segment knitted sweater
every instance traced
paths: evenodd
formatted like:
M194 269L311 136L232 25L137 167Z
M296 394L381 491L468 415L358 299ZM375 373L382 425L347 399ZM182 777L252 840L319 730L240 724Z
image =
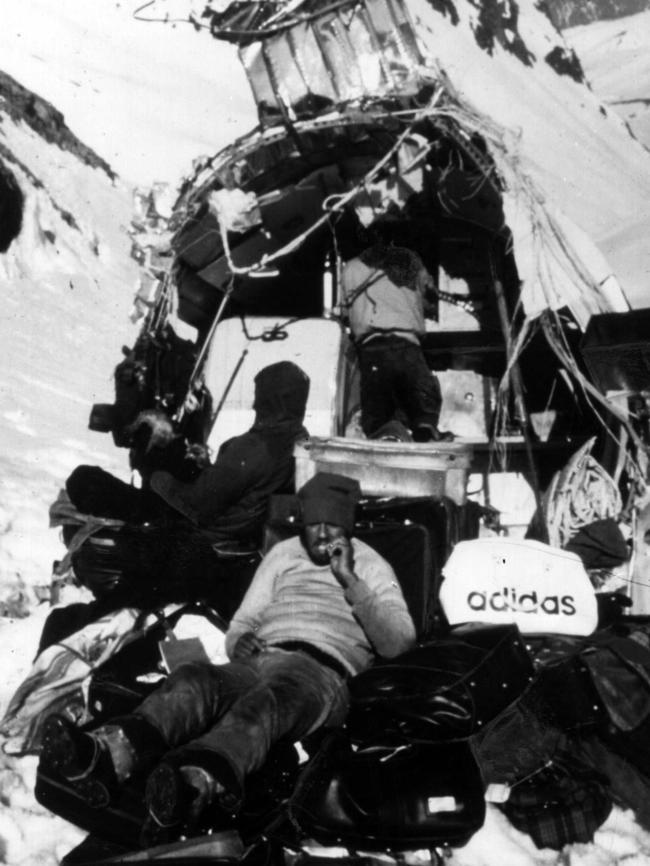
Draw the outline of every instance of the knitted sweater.
M343 305L347 308L350 326L355 340L362 340L372 333L394 333L415 344L419 344L418 335L425 333L424 296L425 281L421 279L413 289L394 283L385 272L368 266L358 257L349 261L344 265L342 275L342 285Z
M211 533L211 541L226 538L243 538L259 542L270 496L274 494L288 492L292 486L295 469L293 450L295 442L306 437L307 431L299 424L249 430L246 434L229 439L221 446L215 463L205 469L194 482L184 483L174 478L170 473L161 471L153 473L151 484L153 490L173 508L190 519L195 524Z
M415 641L415 629L393 570L383 558L365 543L357 539L352 540L355 573L361 580L350 589L344 590L333 574L329 565L318 566L312 562L298 537L293 537L274 546L261 563L242 603L232 620L226 638L226 651L230 657L237 641L245 632L253 632L270 646L288 641L302 641L307 642L338 660L353 675L368 667L376 655L391 658L412 647Z

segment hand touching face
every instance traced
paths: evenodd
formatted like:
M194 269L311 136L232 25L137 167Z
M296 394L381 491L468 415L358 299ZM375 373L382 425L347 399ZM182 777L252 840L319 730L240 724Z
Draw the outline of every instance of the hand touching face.
M313 562L318 565L326 565L330 560L330 546L335 542L345 538L344 530L339 526L329 523L322 522L308 524L304 527L302 537L304 546Z
M347 586L356 578L354 574L354 561L352 543L342 527L333 524L323 523L305 525L303 533L303 543L310 557L315 564L320 565L329 564L333 574L343 586Z

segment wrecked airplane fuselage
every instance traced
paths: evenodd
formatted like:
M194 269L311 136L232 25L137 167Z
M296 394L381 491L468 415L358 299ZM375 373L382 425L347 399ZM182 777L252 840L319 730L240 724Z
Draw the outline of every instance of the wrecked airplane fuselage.
M441 383L443 402L441 425L458 435L453 447L441 450L471 456L471 488L484 506L497 507L511 532L523 533L552 477L581 445L604 428L591 403L600 396L585 389L586 370L578 349L589 315L626 310L622 294L579 231L511 187L511 167L493 144L494 129L458 99L443 72L427 61L403 2L375 0L359 4L339 3L322 11L315 4L249 6L236 4L209 19L215 36L237 42L259 109L260 127L200 166L181 191L170 223L173 233L169 249L142 252L158 282L150 287L139 349L142 355L174 324L188 335L196 363L183 380L183 397L168 383L143 395L144 408L160 407L182 428L189 423L188 406L204 405L203 387L212 393L213 407L199 425L212 448L245 426L252 377L262 362L286 356L306 365L315 386L306 417L311 434L318 437L359 437L358 368L342 308L341 273L344 263L359 251L364 229L381 217L399 222L401 242L418 252L435 281L438 311L428 322L422 346L428 364ZM566 289L567 307L539 309L539 297L553 294L560 279ZM596 454L614 474L621 462L599 436ZM126 414L120 409L112 424L118 435L133 419L137 398ZM521 222L507 223L517 194ZM628 424L625 411L612 425ZM495 464L501 471L489 482Z

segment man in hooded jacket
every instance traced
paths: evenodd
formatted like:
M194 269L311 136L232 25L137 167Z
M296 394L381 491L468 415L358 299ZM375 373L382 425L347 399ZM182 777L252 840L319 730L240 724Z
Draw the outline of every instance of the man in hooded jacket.
M255 422L247 433L230 439L221 446L214 464L205 469L194 482L186 483L177 480L168 471L153 472L150 487L173 509L186 517L216 542L232 538L259 541L270 495L293 491L294 471L293 445L308 435L303 423L309 389L309 379L301 369L291 362L282 361L262 369L255 378Z
M182 482L168 471L154 471L150 480L150 489L139 490L121 481L98 467L78 466L66 481L67 492L74 506L82 513L136 523L182 515L214 541L235 538L258 542L269 496L293 490L294 470L293 446L296 442L308 436L303 424L310 384L308 376L293 362L280 361L262 369L255 378L254 423L250 430L225 442L221 447L214 463L205 467L193 482Z
M92 590L97 600L87 604L77 604L53 611L45 624L39 647L39 652L108 612L122 606L151 607L174 601L204 599L228 619L241 599L260 557L254 552L260 545L270 495L293 492L295 470L293 452L294 444L309 435L303 425L310 384L308 376L293 362L281 361L263 368L255 378L254 423L250 430L223 443L213 464L205 468L194 482L182 482L165 470L152 473L149 489L136 489L98 467L79 466L65 483L70 500L81 513L127 521L129 525L108 540L113 544L111 562L96 562L88 541L72 556L73 566L79 579ZM251 552L248 557L218 558L219 548L234 543Z

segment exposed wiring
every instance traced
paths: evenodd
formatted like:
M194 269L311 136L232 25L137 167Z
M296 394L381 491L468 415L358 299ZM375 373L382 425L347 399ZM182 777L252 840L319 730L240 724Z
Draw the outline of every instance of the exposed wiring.
M256 271L261 273L273 262L286 256L300 247L310 235L326 224L334 213L339 212L361 192L365 186L374 180L397 152L407 138L412 135L414 125L429 114L442 97L443 93L442 89L438 89L434 94L426 107L418 111L409 126L400 134L395 142L378 162L363 177L351 190L344 194L339 194L337 198L330 196L326 200L328 207L327 212L299 235L279 249L272 253L264 254L256 264L243 267L239 267L234 264L228 239L228 231L221 213L216 214L219 224L224 252L226 256L231 274L248 275Z
M222 27L214 23L214 18L224 14L211 9L208 3L202 17L213 17L212 23L208 24L202 23L191 11L186 18L173 18L168 15L160 17L150 17L140 14L145 10L166 0L148 0L132 12L134 19L148 23L157 23L174 24L179 23L190 24L196 29L208 30L217 38L227 39L233 41L253 41L265 39L283 32L299 24L303 24L344 7L352 5L355 0L337 0L322 8L310 13L297 14L286 10L280 9L268 18L263 27L253 28ZM302 0L296 6L302 6L306 0ZM364 0L356 0L358 5ZM273 23L279 19L278 24Z
M248 330L246 324L245 318L242 314L240 318L243 332L247 340L251 342L258 340L265 342L270 342L279 341L287 339L289 335L285 328L295 323L302 320L303 317L297 316L280 323L277 323L270 328L266 329L259 334L251 335Z
M279 10L274 16L270 16L264 26L260 28L243 29L215 26L210 27L213 33L218 33L221 38L227 37L234 40L254 41L269 38L297 25L306 23L327 14L352 4L355 0L338 0L320 8L313 12L300 14L288 13L284 10ZM284 15L288 15L285 19L276 24L272 22Z
M168 15L161 17L146 17L139 14L144 10L157 4L160 0L148 0L133 11L132 16L135 20L141 21L147 23L156 23L175 24L177 23L190 24L196 29L204 29L210 31L211 29L209 25L201 23L192 13L189 13L187 18L173 18Z

